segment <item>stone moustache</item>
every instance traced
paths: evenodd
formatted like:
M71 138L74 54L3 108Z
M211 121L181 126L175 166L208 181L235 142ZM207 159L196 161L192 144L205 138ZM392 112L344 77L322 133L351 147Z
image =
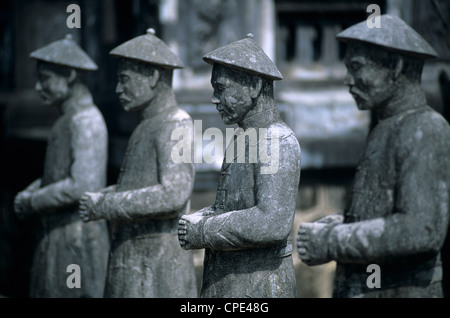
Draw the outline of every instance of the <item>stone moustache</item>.
M360 110L373 110L377 115L378 123L369 134L364 151L357 168L350 200L342 215L329 216L314 223L302 223L298 231L297 244L300 259L308 265L314 265L336 260L337 265L333 297L442 297L442 271L440 251L445 239L449 221L450 179L450 127L443 117L428 106L420 84L420 78L425 59L436 56L434 51L425 40L400 19L385 15L381 19L381 29L369 29L364 21L345 30L337 36L339 40L347 42L345 62L348 71L346 83ZM367 275L366 269L370 263L380 266L381 285L376 289L371 289L366 284Z
M93 102L92 97L86 86L78 79L80 71L96 70L97 66L68 35L65 39L54 42L31 53L31 57L38 61L37 67L38 81L35 88L47 105L61 109L62 113L53 126L48 141L42 178L35 181L15 197L15 211L20 219L32 215L39 215L40 226L37 230L38 238L33 258L30 281L30 297L102 297L104 288L109 244L108 228L105 220L84 224L78 217L78 202L84 192L100 190L106 185L107 141L108 137L105 122L100 112ZM66 284L67 267L72 264L78 265L82 274L81 288L70 289Z
M276 67L252 39L248 37L211 52L204 57L205 61L213 65L211 83L214 90L212 102L216 107L224 123L228 125L237 124L244 132L253 127L257 133L263 128L267 128L268 136L267 144L270 149L272 136L276 136L279 147L279 169L271 174L264 174L260 172L266 164L258 160L254 163L249 163L249 148L260 146L246 139L245 144L247 151L243 162L234 157L234 161L230 162L224 159L220 174L215 203L192 214L183 216L179 223L179 238L181 246L185 249L198 249L205 248L205 255L201 297L297 297L297 291L292 256L292 246L289 239L295 213L296 197L300 176L300 146L291 129L281 120L273 98L273 80L282 78ZM226 154L239 143L231 142ZM236 139L243 138L243 134L237 134ZM239 153L234 149L233 154Z
M176 163L171 160L171 151L175 143L170 137L173 130L182 129L189 131L192 135L192 120L189 115L178 107L172 87L172 77L173 69L182 67L181 63L162 41L154 35L153 29L146 34L127 41L111 51L111 55L119 58L118 81L116 92L125 111L139 111L143 118L131 135L122 165L117 183L97 193L85 193L80 202L80 216L86 222L100 218L110 220L112 229L112 240L105 291L104 297L165 297L197 297L195 271L191 251L185 251L179 246L177 238L177 226L179 217L187 212L194 181L194 168L192 163Z

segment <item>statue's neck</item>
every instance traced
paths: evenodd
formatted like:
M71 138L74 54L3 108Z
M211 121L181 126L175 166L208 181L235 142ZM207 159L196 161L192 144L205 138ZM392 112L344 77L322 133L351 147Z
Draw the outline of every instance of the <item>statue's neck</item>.
M172 89L166 89L157 93L154 97L148 104L148 106L144 108L141 112L142 119L150 119L160 114L177 105L174 93Z
M237 125L245 130L249 128L261 128L266 127L280 119L278 109L272 97L264 100L258 99L255 106L249 111L244 119Z
M92 96L88 89L84 84L80 83L75 83L71 89L69 93L68 98L61 104L60 108L64 114L65 113L74 110L80 107L80 105L89 104L93 104Z
M383 105L375 110L377 116L380 121L395 116L411 109L414 109L426 105L426 98L424 93L419 84L409 83L402 86L396 89L392 97Z

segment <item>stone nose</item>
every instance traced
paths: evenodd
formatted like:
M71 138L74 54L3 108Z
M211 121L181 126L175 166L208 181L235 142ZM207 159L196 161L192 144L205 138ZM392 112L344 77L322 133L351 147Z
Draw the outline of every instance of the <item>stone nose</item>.
M212 103L215 104L219 104L220 102L220 100L214 96L213 96L211 100Z
M344 79L344 84L348 86L354 86L355 82L353 76L351 74L347 73Z
M35 85L35 89L37 92L41 92L42 90L42 86L40 82L41 81L37 81L37 83Z
M121 82L117 83L115 90L116 94L120 94L123 93L123 89L121 84L119 83Z

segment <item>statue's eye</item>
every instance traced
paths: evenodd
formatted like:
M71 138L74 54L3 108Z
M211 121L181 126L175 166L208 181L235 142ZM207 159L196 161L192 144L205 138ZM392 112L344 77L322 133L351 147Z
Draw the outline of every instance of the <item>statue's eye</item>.
M125 75L120 75L119 77L119 81L122 83L126 83L129 79L129 77Z
M44 74L40 74L38 77L40 82L44 82L48 80L49 78L49 76Z
M351 62L350 65L351 70L354 71L358 71L362 66L362 64L358 62Z

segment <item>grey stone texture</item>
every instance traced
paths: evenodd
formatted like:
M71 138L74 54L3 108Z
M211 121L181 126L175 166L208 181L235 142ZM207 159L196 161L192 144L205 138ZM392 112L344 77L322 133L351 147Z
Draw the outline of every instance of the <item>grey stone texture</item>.
M179 246L177 235L178 218L189 210L189 203L194 181L194 168L192 163L175 163L172 159L171 153L178 140L171 140L172 132L176 129L183 129L188 133L182 137L191 140L193 127L192 119L186 112L178 108L172 88L172 72L175 67L182 67L179 63L174 65L175 56L150 30L147 34L128 41L112 51L112 55L120 58L116 91L123 107L128 111L139 111L143 118L131 135L118 179L117 183L97 193L86 193L80 201L80 216L85 222L101 218L109 220L112 226L112 239L104 297L165 297L197 297L197 292L192 254Z
M280 79L278 71L260 48L249 37L211 52L204 57L207 62L213 64L211 83L214 89L212 100L226 125L237 124L236 137L230 143L226 151L219 178L215 203L190 215L183 216L179 223L179 237L181 246L186 249L205 249L204 266L200 296L205 298L216 297L297 297L297 292L290 237L295 213L296 197L300 176L300 146L291 129L280 119L278 109L273 100L273 78ZM260 156L253 162L249 154L269 149L278 161L276 169L267 173L266 168L275 162L263 162ZM240 140L245 139L245 154L236 149ZM251 131L257 132L258 140L252 140L245 135ZM246 56L252 56L251 65L239 64ZM267 144L261 141L262 128L267 129L268 134L264 137ZM231 56L239 57L233 62ZM271 65L258 65L270 62Z
M450 127L443 117L427 106L425 96L420 87L420 78L424 59L431 56L427 45L420 45L420 49L416 49L418 41L400 48L395 47L396 36L382 36L383 46L380 42L366 43L372 38L366 35L363 42L359 37L360 33L369 32L364 23L349 28L360 28L359 36L347 38L348 44L345 60L348 71L346 83L360 110L374 110L377 115L378 123L369 134L365 149L358 165L349 202L342 215L328 216L314 223L303 222L298 230L297 245L299 256L307 265L322 264L332 260L337 262L333 297L442 297L442 271L440 252L445 239L449 221L450 180L449 145ZM382 26L382 33L411 35L411 31L404 22L396 18ZM381 270L381 288L370 289L366 284L368 277L367 268L369 264L378 264Z
M36 89L47 105L59 108L62 113L52 127L47 146L43 176L32 183L15 197L15 210L19 218L35 215L39 216L40 226L37 230L37 244L34 253L31 271L30 297L101 297L103 294L109 246L108 228L105 220L85 224L78 218L78 202L85 191L96 191L106 186L107 143L108 137L106 126L102 115L93 102L90 92L78 79L78 69L91 70L95 69L97 65L69 38L52 43L32 53L31 57L38 60L38 72L39 78ZM81 288L69 288L66 281L71 272L67 273L67 267L72 264L80 265L81 277ZM63 56L57 53L61 50L67 53ZM66 58L70 58L70 63L66 63Z
M338 39L343 42L354 41L358 41L379 46L391 51L400 52L421 58L434 58L438 56L436 52L425 39L401 19L395 16L384 14L379 17L379 23L380 27L370 27L367 25L367 21L363 21L348 28L337 35Z
M87 71L93 71L98 70L98 66L91 59L77 44L73 39L72 34L67 34L64 39L50 43L50 44L32 52L30 57L38 60L55 64Z

